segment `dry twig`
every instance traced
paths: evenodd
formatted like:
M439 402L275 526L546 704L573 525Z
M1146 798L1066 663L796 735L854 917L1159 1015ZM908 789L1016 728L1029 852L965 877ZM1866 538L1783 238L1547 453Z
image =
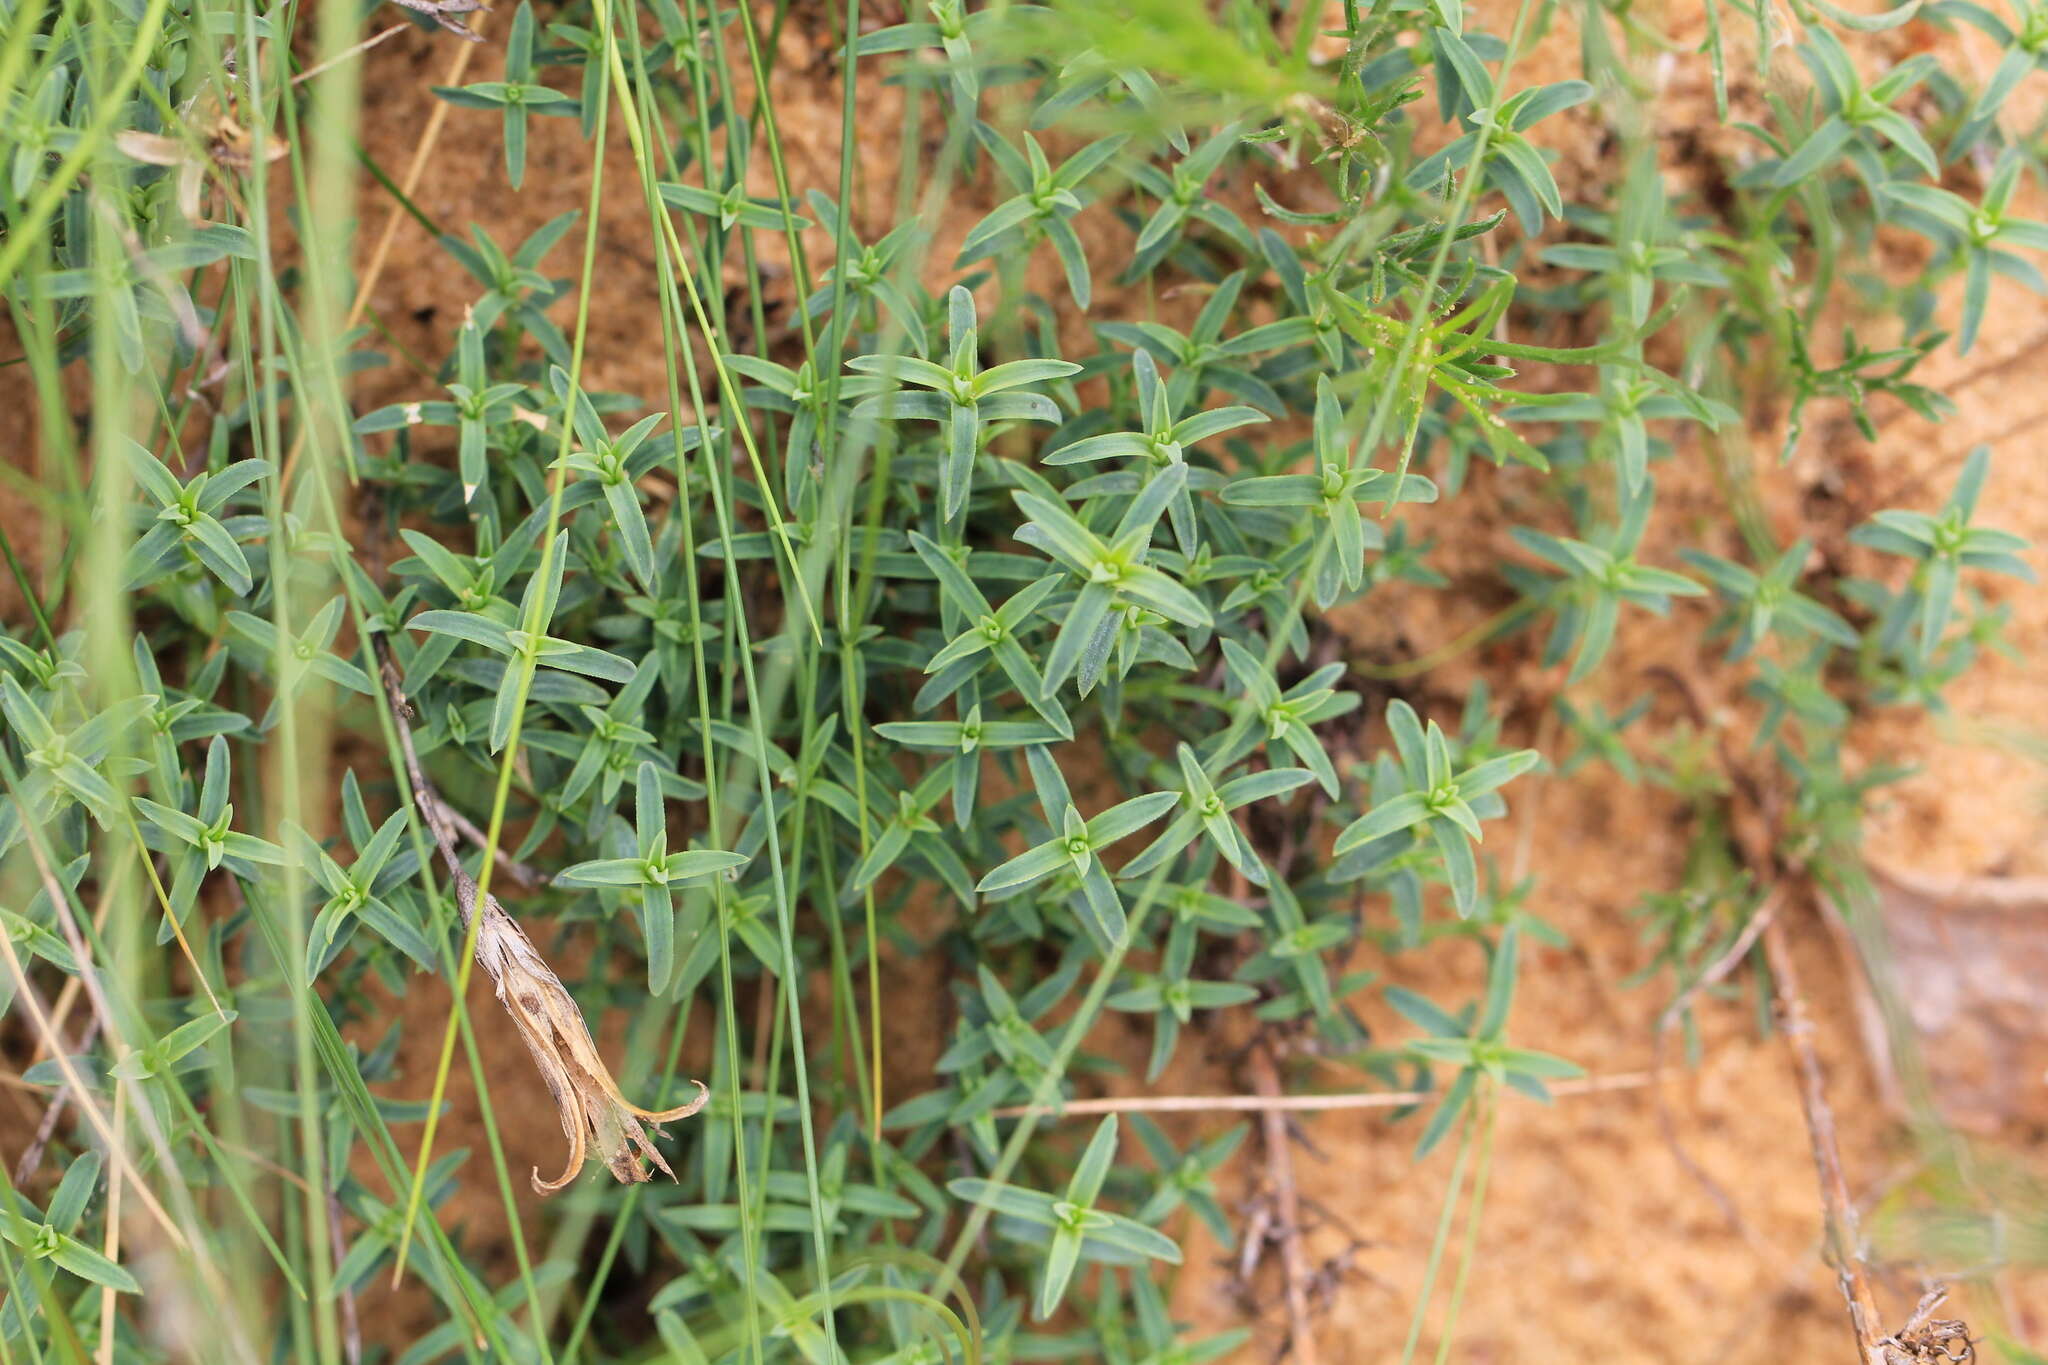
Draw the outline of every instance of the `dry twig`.
M481 853L489 847L495 866L525 889L536 889L543 883L540 875L528 865L510 856L504 849L491 847L486 833L458 811L442 803L441 810L453 829Z
M1269 1107L1262 1113L1262 1131L1269 1173L1275 1199L1276 1235L1280 1245L1290 1329L1290 1346L1293 1359L1303 1365L1315 1365L1317 1357L1309 1311L1308 1290L1312 1275L1301 1243L1300 1202L1293 1176L1287 1121L1281 1110ZM1266 1047L1253 1047L1249 1060L1254 1086L1261 1096L1271 1099L1281 1096L1277 1072L1271 1053Z
M1235 1261L1233 1277L1241 1309L1249 1316L1257 1310L1251 1291L1251 1282L1266 1244L1272 1235L1274 1216L1272 1198L1262 1191L1249 1201Z
M1976 1357L1966 1323L1958 1319L1937 1319L1932 1313L1946 1301L1946 1288L1938 1285L1924 1294L1911 1318L1897 1334L1888 1336L1879 1344L1885 1350L1884 1365L1969 1365Z
M1116 1113L1315 1112L1406 1107L1441 1099L1441 1092L1386 1091L1301 1095L1297 1094L1129 1096L1079 1100L1044 1106L1015 1106L994 1110L995 1118L1040 1117L1066 1118ZM1553 1097L1578 1096L1640 1088L1652 1084L1657 1077L1653 1069L1550 1083L1548 1087Z
M1826 1098L1824 1073L1813 1039L1813 1028L1782 915L1762 916L1761 941L1770 973L1778 1021L1791 1055L1821 1193L1824 1244L1846 1303L1860 1359L1866 1365L1908 1365L1917 1358L1900 1350L1897 1337L1882 1337L1875 1297L1857 1233L1857 1219L1842 1161L1833 1112ZM1723 727L1716 725L1694 681L1673 669L1658 667L1648 672L1679 694L1702 731L1714 735L1720 765L1732 786L1731 838L1748 872L1775 898L1789 885L1808 881L1806 868L1781 857L1781 799L1734 752ZM1954 1335L1967 1340L1967 1327L1956 1322Z
M292 85L302 84L350 59L359 56L409 28L408 24L401 23L389 27L329 59L303 71L292 78Z
M1813 1028L1782 922L1774 919L1765 929L1762 940L1772 979L1780 1028L1793 1055L1802 1108L1820 1184L1824 1215L1824 1236L1829 1258L1834 1263L1862 1358L1874 1365L1890 1365L1878 1335L1880 1320L1859 1245L1855 1211L1842 1164L1833 1113L1826 1099L1824 1074L1812 1038Z

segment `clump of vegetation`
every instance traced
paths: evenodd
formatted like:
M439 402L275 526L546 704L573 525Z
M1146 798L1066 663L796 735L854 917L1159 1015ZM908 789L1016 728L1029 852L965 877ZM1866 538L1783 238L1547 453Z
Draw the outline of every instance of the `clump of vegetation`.
M1541 1102L1581 1073L1513 1020L1520 943L1550 937L1485 841L1531 775L1596 763L1691 794L1701 813L1696 882L1645 900L1652 955L1683 1006L1756 949L1814 884L1854 891L1857 813L1879 774L1844 767L1844 735L1872 707L1930 707L1999 635L1992 576L2031 577L2020 538L1979 523L1990 458L1974 454L1939 509L1878 511L1851 538L1894 567L1873 579L1771 534L1753 508L1747 403L1771 374L1797 450L1809 409L1945 408L1912 373L1937 348L1977 341L1995 274L2040 292L2048 228L2018 211L2041 141L2007 112L2040 63L2042 17L1950 2L1859 18L1820 1L1710 4L1702 62L1750 153L1706 197L1665 188L1643 72L1671 43L1629 7L1348 0L1340 8L912 0L900 16L681 1L407 5L439 43L503 45L502 77L436 88L460 118L501 117L507 180L528 183L535 116L581 122L589 202L524 240L430 216L353 142L374 8L11 0L0 42L0 283L35 404L39 476L11 470L42 528L0 527L24 613L0 639L0 980L24 1077L59 1115L0 1194L0 1360L339 1359L359 1350L352 1294L379 1274L417 1275L442 1315L400 1358L612 1359L661 1348L684 1360L1221 1359L1246 1335L1187 1337L1164 1296L1191 1219L1234 1239L1214 1182L1245 1129L1180 1149L1144 1116L1061 1123L1065 1102L1149 1085L1224 1011L1410 1101L1415 1152L1457 1151L1402 1359L1416 1355L1461 1204L1469 1226L1440 1303L1444 1358L1470 1271L1499 1105ZM1344 653L1327 613L1386 594L1451 593L1419 513L1514 488L1499 612L1473 638L1390 668ZM1757 706L1717 759L1623 737L1646 713L1592 700L1620 635L1695 598ZM389 200L427 229L475 296L444 357L399 347L351 271L356 214ZM544 1236L515 1196L503 1125L474 1038L511 1024L534 1055L568 1135L575 1206ZM589 325L604 203L641 214L664 382L636 395L596 389ZM1509 739L1486 690L1432 718L1386 683L1520 631L1558 709L1551 748ZM784 24L829 30L844 101L836 184L798 183L772 91ZM909 1075L883 1042L893 972L919 957L942 962L948 1032L934 1072ZM853 128L886 83L903 92L895 218L863 242ZM1722 458L1730 539L1651 538L1660 474ZM1481 998L1439 1001L1376 982L1370 964L1463 943L1488 955ZM1882 35L1903 22L1977 27L2006 49L1986 84L1929 53L1892 63ZM399 1075L391 997L454 988L434 1073ZM516 1256L498 1276L437 1211L462 1184L496 1189ZM1576 23L1584 78L1530 83L1524 59ZM478 1088L483 1152L454 1147L439 1123L454 1086ZM1105 1010L1149 1021L1149 1055L1119 1063L1097 1051ZM1568 196L1551 149L1596 136L1620 149ZM1926 267L1903 281L1869 265L1878 232L1923 237ZM1790 41L1812 79L1756 95L1750 62ZM627 1014L627 1047L607 1063L583 1017ZM145 1315L142 1290L207 1307L205 1323ZM1377 1036L1357 1008L1374 991L1414 1029ZM464 988L480 963L507 1014L470 1014ZM1860 1286L1859 1248L1831 1203L1832 1253ZM970 189L995 206L934 252ZM1937 331L1937 294L1961 276L1961 325ZM629 1283L647 1312L630 1323L600 1310ZM363 375L405 397L371 409L353 397Z

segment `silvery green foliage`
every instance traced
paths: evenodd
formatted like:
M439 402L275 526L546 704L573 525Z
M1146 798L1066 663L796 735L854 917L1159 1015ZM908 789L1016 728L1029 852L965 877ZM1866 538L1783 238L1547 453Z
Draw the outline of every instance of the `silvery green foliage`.
M96 354L174 419L99 445L79 506L116 523L137 631L115 669L42 612L0 637L0 839L7 998L34 1004L109 950L89 911L122 877L151 965L104 977L125 1036L41 1062L26 1079L123 1095L165 1138L150 1173L169 1205L218 1185L222 1243L254 1233L262 1270L296 1289L311 1262L255 1170L216 1136L231 1102L296 1125L276 1155L344 1216L339 1288L388 1271L403 1241L448 1315L404 1360L479 1351L536 1359L527 1304L592 1261L568 1256L490 1286L434 1211L489 1164L438 1149L413 1173L425 1080L396 1074L388 1000L460 970L462 928L405 781L385 698L408 697L410 738L448 800L547 884L510 904L593 943L575 995L637 1013L623 1074L679 1076L664 1028L706 1019L707 1117L679 1137L676 1186L582 1191L615 1241L572 1299L597 1305L603 1276L646 1278L662 1342L681 1359L947 1359L928 1307L935 1258L972 1253L984 1349L1137 1363L1221 1359L1243 1334L1184 1341L1156 1279L1191 1216L1227 1245L1235 1232L1214 1180L1243 1128L1177 1145L1146 1120L1080 1131L1018 1118L1096 1086L1104 1008L1143 1022L1154 1081L1220 1010L1246 1010L1395 1087L1439 1092L1412 1123L1420 1152L1471 1125L1502 1086L1541 1100L1576 1069L1510 1030L1516 973L1532 941L1555 942L1486 842L1532 774L1590 763L1681 787L1687 775L1637 742L1646 708L1593 697L1618 636L1671 612L1725 646L1758 708L1757 742L1798 792L1802 857L1850 848L1861 799L1884 773L1843 774L1843 739L1860 708L1940 697L1999 632L1987 574L2032 579L2020 538L1977 522L1990 459L1973 454L1940 511L1880 510L1852 538L1902 571L1845 580L1800 541L1674 546L1656 523L1659 480L1711 439L1743 440L1740 383L1768 367L1789 389L1789 456L1809 405L1893 398L1928 416L1945 400L1907 376L1936 347L1932 287L1961 275L1964 350L1980 331L1994 274L2036 291L2048 230L2012 210L2028 162L1997 116L2048 56L2043 13L1944 0L1925 13L1989 33L2005 53L1982 89L1929 56L1873 70L1849 19L1822 5L1797 44L1813 89L1777 104L1724 214L1669 191L1644 153L1605 197L1579 202L1551 171L1553 134L1631 136L1602 101L1627 72L1589 32L1586 80L1525 84L1509 39L1468 26L1459 4L1345 6L1341 58L1308 65L1277 35L1187 5L1114 26L1065 6L929 4L839 54L901 85L924 130L898 202L981 203L942 259L918 215L856 234L843 188L792 182L777 133L733 79L749 17L657 0L655 43L605 5L511 14L504 78L434 92L501 125L510 184L534 181L530 115L636 130L636 170L605 185L663 273L634 328L664 358L665 387L600 392L570 311L601 264L589 214L565 213L507 252L487 224L438 224L435 248L475 293L442 358L387 356L369 331L329 335L270 233L247 214L253 156L202 111L280 136L281 16L169 6L73 6L64 40L4 46L0 279L42 373ZM1481 638L1534 629L1518 667L1556 665L1557 752L1513 743L1483 686L1457 707L1427 678L1399 697L1333 647L1325 613L1467 590L1513 599ZM31 1359L98 1330L70 1305L141 1290L136 1271L97 1252L108 1170L89 1142L64 1136L65 1172L41 1206L9 1187L0 1226L13 1255L0 1344ZM1379 983L1360 963L1447 937L1485 945L1482 995L1449 1005ZM1430 561L1459 504L1507 481L1516 480L1497 582L1450 584ZM1650 899L1658 962L1686 978L1754 887ZM360 741L327 809L289 808L273 771L306 716ZM1828 289L1879 297L1904 330L1875 348L1818 331ZM1929 273L1903 286L1867 275L1852 249L1888 225L1933 243ZM929 1076L876 1047L882 1011L939 1036ZM907 954L946 964L937 998L904 999L890 965ZM1419 1035L1373 1036L1354 1003L1374 989ZM101 49L144 54L139 88L94 65ZM407 3L464 38L468 5ZM347 375L395 397L339 411ZM262 1351L310 1353L295 1318Z

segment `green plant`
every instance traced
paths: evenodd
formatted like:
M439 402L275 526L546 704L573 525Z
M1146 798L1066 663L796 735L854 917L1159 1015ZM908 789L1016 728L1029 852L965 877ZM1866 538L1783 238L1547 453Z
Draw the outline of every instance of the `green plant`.
M402 1359L681 1360L1222 1359L1244 1334L1195 1338L1165 1308L1189 1218L1228 1244L1235 1128L1178 1146L1141 1115L1069 1141L1060 1108L1117 1076L1152 1085L1219 1013L1398 1090L1418 1151L1457 1149L1405 1352L1417 1351L1457 1208L1468 1225L1438 1340L1448 1353L1475 1253L1500 1105L1543 1099L1576 1065L1506 1039L1526 941L1557 941L1481 836L1533 784L1600 763L1687 800L1701 847L1686 889L1646 889L1647 959L1689 1000L1753 922L1766 873L1851 879L1862 804L1889 770L1844 771L1853 726L1876 706L1927 706L2001 637L1984 573L2031 579L2021 537L1973 523L1990 463L1973 454L1940 513L1884 510L1827 544L1771 542L1729 479L1725 523L1658 502L1715 440L1734 450L1767 426L1745 389L1775 375L1793 454L1810 405L1894 398L1927 415L1947 400L1906 377L1946 340L1927 325L1932 291L1961 271L1961 350L1979 339L1993 273L2036 287L2048 231L2016 211L2038 149L2001 120L2044 44L1971 4L1930 5L2008 49L1982 89L1930 54L1873 71L1852 16L1795 5L1810 95L1778 96L1718 197L1664 183L1635 69L1661 39L1623 5L1586 7L1583 78L1529 85L1519 67L1552 9L1519 4L1500 35L1460 4L1346 3L1332 31L1252 7L917 4L866 34L860 5L823 17L843 91L836 184L802 184L775 94L789 10L587 0L511 13L500 79L433 88L458 119L496 130L516 190L536 139L585 149L588 197L506 253L485 223L445 232L357 144L362 10L15 0L0 24L0 283L38 423L40 537L0 523L0 547L25 611L0 634L0 990L78 1115L47 1211L0 1187L0 1360L158 1359L140 1288L216 1304L223 1327L194 1357L341 1360L353 1295L386 1267L415 1274L441 1316ZM1731 873L1731 776L1607 682L1640 612L1719 640L1758 776L1787 795L1766 866ZM424 359L351 275L358 190L425 227L473 297ZM559 1189L604 1162L541 1236L515 1198L502 1129L547 1121L494 1103L476 1035L510 1026L533 1055L571 1149ZM607 393L593 338L602 221L653 258L633 323L660 361L655 392ZM1518 599L1448 645L1376 668L1339 626L1346 614L1468 594ZM1454 1007L1378 979L1385 959L1477 944L1487 964L1479 999ZM1531 748L1486 686L1448 688L1437 667L1494 640L1499 670L1565 733ZM494 1188L517 1273L482 1255L443 1210L463 1186ZM898 163L859 165L861 102L881 80L903 87ZM1900 283L1866 262L1891 226L1933 241L1929 267ZM389 1000L454 998L408 1071ZM1563 136L1623 144L1613 182L1552 168ZM1487 533L1498 574L1432 568L1439 546ZM458 1085L478 1091L481 1129L458 1145L439 1126ZM458 43L477 4L404 1ZM615 1067L584 1021L609 1006L629 1016ZM911 1000L893 975L906 958L937 964L942 989ZM643 1285L652 1323L610 1321L611 1286ZM1852 545L1908 561L1892 578L1847 576ZM855 207L893 169L894 210L856 232ZM1372 994L1421 1035L1377 1037L1358 1004ZM1703 56L1726 99L1720 5ZM473 965L504 1007L471 1015ZM1777 12L1748 4L1768 56ZM1105 1009L1143 1026L1122 1049Z

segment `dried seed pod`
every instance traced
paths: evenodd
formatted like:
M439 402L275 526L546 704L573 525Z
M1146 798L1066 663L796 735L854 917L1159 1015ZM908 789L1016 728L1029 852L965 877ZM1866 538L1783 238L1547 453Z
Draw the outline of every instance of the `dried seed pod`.
M662 1112L644 1109L627 1101L599 1054L579 1006L520 926L493 896L479 896L479 884L460 866L454 822L419 766L410 730L411 709L404 696L398 670L381 638L377 639L382 676L414 796L455 883L458 908L465 934L477 915L474 956L491 981L549 1089L570 1147L564 1173L549 1182L534 1168L531 1184L544 1195L568 1185L581 1171L593 1147L619 1182L635 1184L651 1178L642 1158L674 1180L674 1173L649 1137L645 1127L694 1115L708 1102L709 1088L694 1080L698 1093L689 1103Z
M665 1111L650 1111L628 1102L599 1056L579 1007L524 933L492 898L488 898L477 936L476 960L494 980L497 995L508 1011L551 1092L570 1148L566 1169L554 1181L544 1180L537 1168L532 1173L533 1188L545 1194L561 1189L578 1175L592 1147L620 1182L642 1182L651 1175L640 1156L673 1179L673 1172L649 1138L642 1123L657 1124L694 1115L708 1101L709 1089L697 1081L698 1095L687 1104ZM474 905L475 885L469 882L460 892Z
M198 150L181 138L128 130L115 134L115 146L134 161L178 169L177 202L182 215L197 226L205 223L201 216L205 169L209 162L236 173L247 173L259 160L256 137L209 97L202 106L189 101L181 110L187 127L202 145ZM283 140L264 134L261 161L277 161L289 150Z
M395 0L403 7L429 17L443 29L469 42L481 42L481 37L457 16L479 11L488 12L491 7L479 0Z

